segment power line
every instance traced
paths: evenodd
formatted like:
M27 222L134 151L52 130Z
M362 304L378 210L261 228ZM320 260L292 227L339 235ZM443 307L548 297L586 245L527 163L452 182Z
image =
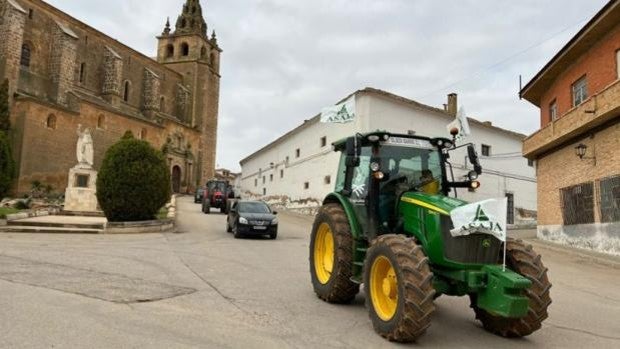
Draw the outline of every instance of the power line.
M498 67L523 54L551 40L576 26L581 24L590 18L585 18L568 26L557 32L551 36L535 44L530 46L507 57L485 68L480 69L471 74L466 76L463 78L441 88L433 91L421 97L423 99L430 96L460 84L465 81Z

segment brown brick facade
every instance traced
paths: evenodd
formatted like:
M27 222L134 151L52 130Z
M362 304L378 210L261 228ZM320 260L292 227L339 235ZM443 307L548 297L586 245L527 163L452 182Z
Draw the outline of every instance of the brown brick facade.
M219 94L219 59L221 51L214 36L208 38L199 0L187 0L182 13L197 7L190 15L200 19L200 27L198 31L189 27L173 32L168 28L159 40L158 51L164 45L175 45L178 54L169 58L163 50L157 60L147 57L109 37L40 0L0 0L0 31L5 34L0 42L0 77L9 79L11 94L14 152L20 170L16 191L20 193L28 191L32 181L37 180L53 186L57 192L62 192L67 184L68 169L76 164L75 153L78 126L89 127L93 133L95 149L95 168L99 166L107 148L114 143L129 129L137 137L143 137L155 147L164 150L172 170L177 165L181 172L179 190L187 191L214 176ZM23 65L22 47L29 52L29 64ZM188 44L186 55L181 55L181 45Z

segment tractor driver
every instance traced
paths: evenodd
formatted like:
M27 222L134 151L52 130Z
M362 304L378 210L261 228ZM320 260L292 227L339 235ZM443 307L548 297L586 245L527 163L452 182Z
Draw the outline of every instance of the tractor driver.
M424 169L420 177L420 182L419 191L429 194L434 195L438 194L440 189L438 180L434 178L432 171L428 169Z

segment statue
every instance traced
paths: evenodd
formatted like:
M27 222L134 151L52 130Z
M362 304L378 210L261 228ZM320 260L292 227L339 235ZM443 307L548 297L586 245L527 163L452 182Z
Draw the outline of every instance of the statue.
M77 133L79 138L77 144L76 152L78 163L79 165L88 167L92 167L94 163L94 158L93 141L90 129L86 128L83 132L81 129L81 125L79 124Z

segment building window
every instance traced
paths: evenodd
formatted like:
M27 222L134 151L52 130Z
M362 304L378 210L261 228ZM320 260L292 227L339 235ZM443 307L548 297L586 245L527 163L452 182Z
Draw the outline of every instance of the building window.
M29 68L30 67L31 59L31 48L29 44L25 43L22 46L21 52L20 65L25 68Z
M576 81L572 86L572 88L573 106L577 106L584 102L587 98L588 97L587 90L587 83L586 76L583 76L583 77Z
M327 139L326 137L322 137L320 140L321 148L325 147L327 144Z
M289 156L286 156L285 161L285 165L288 165L290 161L290 160Z
M557 119L558 113L557 102L555 99L550 103L549 108L549 110L550 120L553 121Z
M100 129L104 129L105 123L105 116L103 115L99 115L97 121L97 128Z
M564 225L570 225L594 223L594 207L593 186L593 182L589 182L565 188L560 189L560 202L564 221Z
M126 102L130 101L129 100L130 94L130 83L129 81L125 81L124 86L123 100Z
M284 170L280 170L280 177L281 179L284 178Z
M182 43L181 46L181 55L185 57L189 55L189 45L186 43Z
M142 128L140 132L140 138L141 140L145 140L147 136L147 130L146 128Z
M47 119L46 122L46 127L50 129L56 129L57 123L57 119L55 115L54 114L50 114Z
M296 158L299 158L301 154L299 147L297 150L296 148L296 152L295 155L296 153Z
M164 112L165 106L165 97L162 96L160 99L160 104L159 108L161 112Z
M166 58L172 58L174 55L174 46L172 44L168 44L166 47Z
M256 188L258 185L258 179L255 179L255 183L254 181L255 185Z
M307 190L308 190L310 186L309 182L305 182L304 185L304 189Z
M482 156L487 156L487 157L491 155L491 146L483 144L481 146L481 150Z
M274 175L272 174L270 174L270 182L273 182L274 178Z
M263 176L262 179L262 183L265 184L266 182L266 176Z
M507 199L507 224L514 224L514 198L514 194L512 193L506 193L505 195Z
M29 19L33 19L34 12L33 9L29 9L28 12L28 17Z
M207 49L204 45L203 47L202 45L200 57L203 59L206 58L207 54Z
M600 208L601 223L620 222L620 175L600 180L598 193L599 197L598 200Z
M266 188L263 188L263 196L267 195L267 193Z
M528 159L528 166L530 167L534 167L534 160Z
M324 179L324 184L326 185L330 185L331 183L331 176L325 176Z
M79 81L80 83L84 83L85 79L86 69L86 62L85 64L84 62L80 64L79 77Z

